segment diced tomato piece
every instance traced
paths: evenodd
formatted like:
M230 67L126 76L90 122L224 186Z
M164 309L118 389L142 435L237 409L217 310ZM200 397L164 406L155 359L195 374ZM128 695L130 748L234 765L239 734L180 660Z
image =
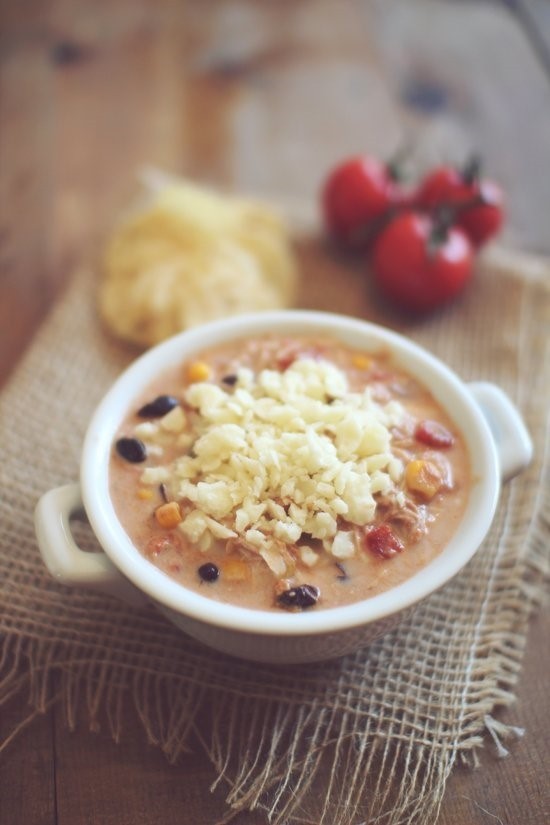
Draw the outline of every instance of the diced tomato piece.
M420 442L433 448L445 449L451 447L454 442L454 437L441 423L431 420L422 420L417 426L415 430L415 438Z
M287 369L297 360L303 358L310 358L316 360L323 356L323 348L314 345L310 346L301 346L291 342L282 346L275 359L277 369L283 372Z
M365 534L365 542L367 547L370 551L383 558L391 558L404 550L405 547L403 543L386 522L378 525L368 528Z
M280 371L284 371L293 364L296 360L299 355L295 352L290 353L285 353L277 357L277 366Z
M379 367L374 369L373 369L370 376L371 380L375 381L386 382L392 378L392 374L387 370Z
M165 552L172 550L177 550L181 549L181 542L177 533L164 533L153 535L146 545L145 551L145 555L151 557L155 557L160 555Z

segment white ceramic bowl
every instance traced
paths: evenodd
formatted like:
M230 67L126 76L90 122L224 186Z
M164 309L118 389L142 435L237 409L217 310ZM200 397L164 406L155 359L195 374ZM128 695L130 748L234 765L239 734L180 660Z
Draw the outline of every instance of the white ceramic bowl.
M174 337L145 353L122 374L97 408L87 431L82 457L80 483L55 489L44 495L37 505L35 522L39 546L50 573L62 583L98 588L138 605L150 599L179 628L213 648L248 659L278 663L304 662L336 657L359 648L393 627L411 608L458 573L481 545L493 518L502 481L518 473L531 461L532 444L521 418L506 395L494 385L485 383L465 384L439 360L409 340L383 328L349 317L306 311L285 311L241 316L203 326ZM461 525L443 552L426 567L399 586L367 600L337 608L299 613L257 611L217 602L182 587L146 560L135 548L118 521L108 491L109 458L117 428L134 399L163 371L180 363L198 351L237 337L254 336L268 332L313 336L329 334L352 347L367 351L390 350L396 362L429 388L466 439L471 462L473 490ZM70 517L83 508L104 553L91 554L80 549L71 532Z

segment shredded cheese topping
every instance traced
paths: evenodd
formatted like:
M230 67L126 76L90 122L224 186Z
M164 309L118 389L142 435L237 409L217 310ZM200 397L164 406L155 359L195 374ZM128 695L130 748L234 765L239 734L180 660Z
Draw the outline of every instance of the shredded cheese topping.
M346 558L354 553L349 531L338 530L338 518L354 525L368 524L374 517L376 505L374 494L394 492L403 475L403 463L391 453L391 428L401 423L407 415L402 405L394 400L382 405L373 399L368 388L361 392L351 392L344 372L328 361L303 357L281 372L265 368L256 374L247 368L239 369L234 387L228 389L206 381L189 385L184 394L185 403L196 412L171 411L159 427L173 434L187 453L170 464L144 470L142 483L168 483L171 495L194 505L177 528L192 542L206 549L214 539L235 539L262 556L276 576L286 575L284 545L294 545L304 534L323 541L323 546L337 558ZM314 550L301 548L302 561L307 565L315 564ZM144 423L142 436L152 437Z

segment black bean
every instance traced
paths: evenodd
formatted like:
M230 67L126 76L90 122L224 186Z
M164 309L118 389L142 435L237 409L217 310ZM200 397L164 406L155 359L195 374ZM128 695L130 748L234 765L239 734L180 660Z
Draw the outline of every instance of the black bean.
M278 595L277 600L283 607L292 608L304 609L312 606L316 604L320 596L320 590L316 586L304 584L289 589Z
M132 463L139 463L145 461L147 457L146 447L144 443L138 439L134 438L122 437L117 440L116 445L117 451L122 458Z
M229 386L234 386L237 382L239 377L235 374L229 374L221 378L223 383L227 384Z
M178 399L169 395L160 395L150 402L141 407L138 411L137 415L144 418L153 418L163 416L179 405Z
M210 562L201 565L198 569L198 573L200 577L203 581L212 582L217 580L219 576L219 568L214 564Z
M168 497L166 485L165 483L160 483L159 487L159 491L161 496L165 503L168 503Z
M349 576L343 563L339 562L335 562L335 563L336 568L340 571L339 576L338 574L336 578L339 580L342 581L348 580Z

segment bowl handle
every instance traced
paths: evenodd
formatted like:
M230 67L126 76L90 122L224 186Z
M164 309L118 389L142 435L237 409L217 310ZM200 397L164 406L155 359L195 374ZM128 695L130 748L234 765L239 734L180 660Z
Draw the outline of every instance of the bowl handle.
M40 552L48 570L55 579L69 586L82 586L113 595L134 606L146 604L146 597L125 578L104 552L87 552L77 545L72 532L70 520L72 516L85 513L79 484L71 484L50 490L40 498L35 510L35 528Z
M501 389L492 383L484 382L473 382L468 384L469 389L487 421L495 442L499 458L502 480L506 481L521 472L531 461L533 453L533 445L529 434L519 412L510 399Z

